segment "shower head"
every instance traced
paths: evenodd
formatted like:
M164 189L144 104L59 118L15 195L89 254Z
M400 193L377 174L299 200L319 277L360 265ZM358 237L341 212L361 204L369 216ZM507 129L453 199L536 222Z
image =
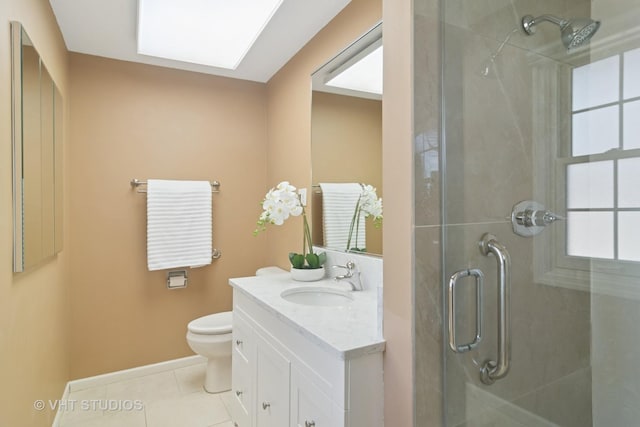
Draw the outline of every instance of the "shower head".
M587 18L577 18L567 19L561 18L551 15L542 15L535 18L531 15L527 15L522 18L522 25L524 32L528 35L534 34L536 30L535 26L539 23L544 21L554 23L560 27L562 44L568 49L572 49L587 43L600 26L600 22Z

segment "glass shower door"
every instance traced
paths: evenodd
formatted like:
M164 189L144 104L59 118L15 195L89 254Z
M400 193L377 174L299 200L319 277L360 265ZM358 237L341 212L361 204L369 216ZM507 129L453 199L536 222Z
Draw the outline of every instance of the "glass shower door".
M445 296L445 425L452 426L631 426L640 424L640 338L636 330L640 324L640 26L640 2L628 0L569 0L565 2L442 0L443 102L443 289ZM534 31L527 35L523 23Z

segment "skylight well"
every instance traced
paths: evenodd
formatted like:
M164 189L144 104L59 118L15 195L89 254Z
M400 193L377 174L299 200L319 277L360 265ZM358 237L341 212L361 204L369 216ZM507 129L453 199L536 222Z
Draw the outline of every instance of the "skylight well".
M228 69L236 69L284 0L138 0L138 35L137 52L140 54Z

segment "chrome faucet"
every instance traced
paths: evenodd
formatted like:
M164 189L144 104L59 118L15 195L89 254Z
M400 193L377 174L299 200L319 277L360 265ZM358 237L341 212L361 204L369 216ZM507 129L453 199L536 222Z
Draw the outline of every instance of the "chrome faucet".
M362 291L363 287L361 279L361 274L356 265L353 261L349 261L344 265L334 265L333 268L339 268L347 270L345 274L336 276L335 279L337 281L341 281L343 280L347 282L351 285L353 291Z

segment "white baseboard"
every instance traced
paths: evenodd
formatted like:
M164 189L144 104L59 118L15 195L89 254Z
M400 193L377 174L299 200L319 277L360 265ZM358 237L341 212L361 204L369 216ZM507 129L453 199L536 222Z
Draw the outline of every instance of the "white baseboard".
M121 381L140 377L203 363L207 361L206 357L196 355L186 357L157 363L133 368L90 377L69 381L64 392L72 392L109 384Z

